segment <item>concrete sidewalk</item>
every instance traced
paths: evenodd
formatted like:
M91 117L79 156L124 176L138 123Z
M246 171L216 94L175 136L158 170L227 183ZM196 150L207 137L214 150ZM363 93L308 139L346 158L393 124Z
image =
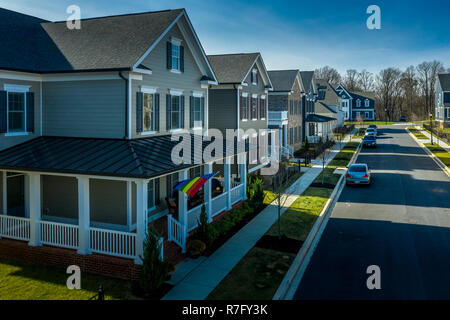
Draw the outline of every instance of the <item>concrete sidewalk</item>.
M277 220L278 215L277 210L277 206L274 202L267 207L208 258L203 257L195 260L189 258L179 264L173 274L171 283L175 285L166 295L163 300L204 300L228 274ZM299 196L303 193L322 171L322 164L315 164L295 182L290 186L282 196L282 202L281 215L285 212ZM332 160L339 151L339 144L336 144L331 150L327 159L325 166ZM342 142L342 148L349 140L348 138Z
M448 152L450 153L450 145L447 143L441 140L435 135L433 135L433 139L434 143L438 143L437 144ZM423 143L429 143L431 138L431 136L429 133L419 126L415 126L416 129L421 131L420 132L428 138L427 140L421 139L417 139L419 140Z

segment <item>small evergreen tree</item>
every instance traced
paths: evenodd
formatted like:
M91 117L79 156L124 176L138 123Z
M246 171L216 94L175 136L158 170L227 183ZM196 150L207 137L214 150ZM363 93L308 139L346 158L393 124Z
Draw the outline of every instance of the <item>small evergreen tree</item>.
M141 288L145 293L150 294L160 288L167 279L170 271L170 264L166 259L161 260L160 256L162 248L160 247L159 240L160 237L153 225L150 225L144 244L144 256L142 257L143 263L141 272L140 283Z
M206 213L206 207L204 203L201 208L201 212L199 217L198 220L198 226L194 237L199 240L203 242L206 246L206 248L210 248L212 244L213 238L212 233L211 226L208 221L208 217Z

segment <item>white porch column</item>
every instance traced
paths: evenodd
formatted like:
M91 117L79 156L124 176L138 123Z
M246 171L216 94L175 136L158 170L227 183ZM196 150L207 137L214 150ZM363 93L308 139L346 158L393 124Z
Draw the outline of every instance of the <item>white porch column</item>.
M241 199L244 200L248 199L247 198L246 189L247 191L247 168L246 164L247 158L246 160L247 154L245 153L239 155L240 159L239 164L239 168L241 184L245 185L244 186L242 189Z
M208 222L212 222L212 199L211 195L212 191L212 179L210 179L205 183L204 188L204 200L206 208L206 212L208 217ZM206 163L204 167L204 171L205 175L212 173L213 165L212 163Z
M131 231L132 221L132 183L131 181L127 181L126 184L126 192L127 210L127 226L129 231Z
M143 256L144 248L144 241L148 231L147 219L148 197L148 181L136 181L136 218L136 251L135 264L142 264L142 260L141 257Z
M2 173L2 183L3 185L2 192L3 190L2 199L3 208L2 213L3 215L7 215L7 173L8 172L4 171Z
M77 177L78 183L78 213L79 235L79 247L77 252L80 254L90 254L90 204L90 197L89 178L84 176L80 177Z
M226 194L226 206L227 210L230 210L232 206L231 205L231 157L227 157L225 158L224 169L224 187Z
M188 205L187 204L188 198L187 194L184 193L180 191L178 191L178 213L179 219L178 219L182 227L183 238L183 242L182 253L186 253L186 242L187 236L188 222L187 209ZM180 172L179 173L179 181L182 181L188 179L188 170L184 170Z
M284 141L283 146L286 147L287 147L288 142L287 141L287 133L288 135L287 129L287 125L284 125L283 128L284 134L283 139L284 137Z
M276 149L275 143L276 139L276 130L272 130L270 134L271 142L270 159L275 159L276 153L275 149Z
M30 224L30 237L29 246L40 246L40 225L39 223L41 219L41 193L40 174L34 173L30 173L28 181L29 181L30 198L29 202Z

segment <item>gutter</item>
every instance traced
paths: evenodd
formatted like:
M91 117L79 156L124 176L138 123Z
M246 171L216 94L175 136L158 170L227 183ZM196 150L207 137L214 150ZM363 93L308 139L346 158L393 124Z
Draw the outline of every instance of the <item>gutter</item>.
M126 139L128 135L128 93L129 79L124 77L122 74L122 70L121 72L120 70L119 75L125 82L125 132L124 139Z

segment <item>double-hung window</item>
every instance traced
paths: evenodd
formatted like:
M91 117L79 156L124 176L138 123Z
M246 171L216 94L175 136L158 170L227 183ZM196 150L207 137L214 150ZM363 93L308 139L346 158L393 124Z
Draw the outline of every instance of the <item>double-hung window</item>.
M365 107L369 107L370 105L370 103L368 99L366 99L365 102Z
M248 96L245 94L241 95L240 103L242 104L240 106L241 110L241 120L247 120L248 118Z
M180 71L180 46L178 43L172 42L172 70L175 70Z
M172 96L171 99L171 116L170 114L171 120L171 129L180 129L181 127L181 97L179 96Z
M154 121L154 94L144 93L143 96L143 131L153 131L155 128Z
M8 92L7 94L8 118L7 116L8 126L8 133L26 133L26 97L25 92Z
M358 108L361 107L361 100L359 99L357 99L356 103Z
M192 102L193 102L192 109L193 107L192 114L194 127L202 127L202 118L201 101L201 97L195 97L194 95Z

